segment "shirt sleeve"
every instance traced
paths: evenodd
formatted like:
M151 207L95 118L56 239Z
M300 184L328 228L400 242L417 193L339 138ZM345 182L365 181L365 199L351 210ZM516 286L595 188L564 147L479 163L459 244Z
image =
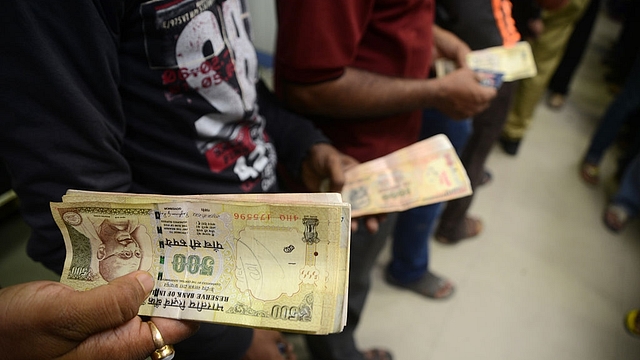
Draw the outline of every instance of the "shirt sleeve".
M331 1L323 0L278 0L277 5L278 24L276 58L276 70L281 78L291 82L304 83L313 83L329 80L341 76L345 67L353 61L357 53L357 47L367 27L368 20L372 13L374 0Z
M3 118L0 134L0 155L9 169L12 179L12 186L19 197L22 213L32 232L27 251L32 258L60 274L66 253L62 236L52 217L49 202L61 200L61 196L70 188L92 190L127 191L131 180L128 164L120 152L125 125L118 89L118 52L116 30L112 27L118 10L115 5L107 13L99 2L74 2L39 0L29 1L11 0L4 3L0 18L4 28L0 36L3 55L0 60L3 87L0 91L0 112Z
M299 179L302 162L307 155L309 150L314 144L321 143L330 143L329 139L319 130L315 127L311 121L287 110L281 105L274 94L273 94L262 81L258 83L257 91L258 93L258 102L260 114L266 119L266 129L267 133L275 145L278 156L279 162L294 179Z

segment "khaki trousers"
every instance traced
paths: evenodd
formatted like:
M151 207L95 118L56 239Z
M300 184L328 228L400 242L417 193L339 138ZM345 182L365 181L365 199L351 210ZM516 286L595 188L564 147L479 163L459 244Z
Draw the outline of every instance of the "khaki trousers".
M532 119L534 111L548 84L563 56L566 45L575 25L582 15L590 0L571 0L569 4L557 11L543 11L542 18L544 25L544 29L541 35L531 42L532 50L537 67L537 75L531 78L521 80L516 92L513 105L508 115L506 124L503 130L503 137L513 140L518 140L522 139Z

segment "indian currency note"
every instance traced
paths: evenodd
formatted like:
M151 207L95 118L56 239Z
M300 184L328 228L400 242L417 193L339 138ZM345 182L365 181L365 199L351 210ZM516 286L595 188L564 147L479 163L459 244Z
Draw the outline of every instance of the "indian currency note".
M315 205L320 204L342 204L343 202L341 194L328 192L316 193L253 193L231 194L215 194L181 195L141 194L131 193L103 192L69 189L63 197L63 202L83 201L94 201L125 203L153 203L158 202L211 200L218 201L232 201L266 203L288 203Z
M323 334L341 331L347 317L344 313L348 271L348 237L345 224L350 222L349 204L315 205L275 204L204 200L160 202L144 204L145 196L130 196L138 200L128 203L98 202L95 194L87 198L92 202L78 202L78 194L70 196L73 202L52 203L52 213L64 236L67 254L61 281L79 290L89 289L106 283L116 277L140 269L149 271L156 277L156 287L140 309L140 314L298 332Z
M467 56L466 60L470 68L476 71L482 71L502 74L502 81L509 82L525 78L534 77L537 73L537 69L530 44L525 41L521 41L510 47L498 46L470 52Z
M415 207L450 200L472 194L470 182L466 172L449 139L444 135L440 134L399 150L388 155L359 165L348 170L345 174L345 184L342 191L343 199L351 204L351 217L405 210Z
M489 73L492 78L489 86L499 88L502 82L510 82L535 76L537 73L537 68L530 44L525 41L521 41L510 47L501 46L497 46L470 52L466 57L467 65L481 77L481 84L488 85L482 81ZM437 77L443 77L459 68L454 61L444 58L439 58L434 61L434 66Z

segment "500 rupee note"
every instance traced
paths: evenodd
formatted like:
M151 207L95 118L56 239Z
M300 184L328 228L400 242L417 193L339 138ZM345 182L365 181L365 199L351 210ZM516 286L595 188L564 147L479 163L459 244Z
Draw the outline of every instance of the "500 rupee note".
M421 141L383 157L361 164L345 172L345 184L342 191L343 199L351 204L351 213L353 217L396 211L403 211L411 208L449 200L472 194L471 186L466 172L452 145L445 135L437 135L428 139Z
M530 44L525 41L521 41L510 47L502 46L497 46L469 52L466 57L466 61L468 66L482 77L491 74L494 80L498 77L499 82L509 82L532 77L537 75L537 68ZM456 63L449 59L439 58L434 61L434 66L437 77L443 77L457 69ZM497 85L489 84L494 87L499 88Z
M521 41L510 47L499 46L473 51L467 54L467 62L470 68L476 71L489 71L502 74L502 81L509 82L521 79L533 77L537 74L537 67L535 62L530 44L525 41Z
M156 287L140 309L139 314L308 333L321 334L341 331L346 319L345 308L348 271L349 231L350 214L348 204L271 204L248 202L204 200L198 197L164 202L142 203L151 198L167 201L170 197L138 195L128 196L137 199L129 202L105 202L98 199L113 199L124 195L95 193L80 195L76 193L61 203L52 203L52 213L64 236L67 254L61 281L81 291L104 284L118 276L140 269L150 271L156 279ZM86 195L87 202L78 202Z

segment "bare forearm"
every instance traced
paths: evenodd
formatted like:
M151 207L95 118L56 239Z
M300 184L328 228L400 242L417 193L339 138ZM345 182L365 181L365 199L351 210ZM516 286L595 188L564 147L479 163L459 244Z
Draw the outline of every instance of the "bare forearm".
M339 78L322 83L306 85L287 83L283 84L283 96L290 107L299 112L311 116L329 117L344 119L356 119L389 116L433 106L440 92L441 82L437 80L415 79L409 79L385 76L353 68L346 68L344 74Z

